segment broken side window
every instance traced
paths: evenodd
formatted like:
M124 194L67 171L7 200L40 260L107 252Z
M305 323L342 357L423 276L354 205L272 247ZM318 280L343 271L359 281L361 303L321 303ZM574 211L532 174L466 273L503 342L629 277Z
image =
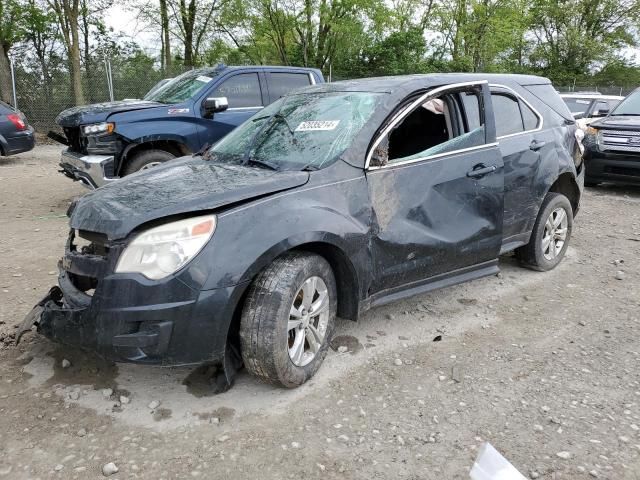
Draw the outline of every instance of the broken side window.
M437 97L429 99L412 110L393 130L381 144L387 145L388 153L388 163L394 163L427 158L432 156L483 145L485 141L484 119L481 113L481 102L479 92L474 89L449 92Z

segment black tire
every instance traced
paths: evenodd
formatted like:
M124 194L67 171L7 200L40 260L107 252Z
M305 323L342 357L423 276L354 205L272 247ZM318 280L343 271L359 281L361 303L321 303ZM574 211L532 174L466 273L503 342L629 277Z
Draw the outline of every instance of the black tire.
M153 150L145 150L134 155L128 159L123 171L124 176L134 173L153 163L163 163L176 157L172 154L163 150L151 149Z
M292 252L279 257L259 274L250 287L241 317L240 335L242 356L247 370L253 374L270 383L290 388L296 387L303 384L315 374L325 357L334 331L337 302L337 291L333 272L327 261L319 255L303 252ZM320 277L326 286L326 290L329 296L328 319L323 340L313 358L308 364L301 366L295 365L289 353L292 339L288 326L292 306L304 282L313 277ZM304 336L303 349L309 344Z
M559 193L549 192L545 198L542 204L531 235L530 242L526 245L519 248L515 251L516 256L523 265L528 268L539 271L547 271L556 267L560 262L564 256L568 247L571 236L573 221L573 212L571 204L567 197ZM567 228L566 237L560 251L552 258L547 258L543 249L543 237L545 233L545 225L551 214L559 208L565 209L567 223Z

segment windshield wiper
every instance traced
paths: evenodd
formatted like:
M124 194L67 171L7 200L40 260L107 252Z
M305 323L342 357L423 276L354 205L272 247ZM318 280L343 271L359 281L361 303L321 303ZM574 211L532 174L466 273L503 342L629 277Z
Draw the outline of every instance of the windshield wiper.
M242 163L247 164L251 159L251 151L256 147L256 143L263 133L276 124L273 120L281 120L286 126L292 136L294 133L286 119L281 112L283 104L280 109L269 116L262 116L254 119L251 121L255 122L262 119L266 119L262 125L256 131L252 137L245 150Z
M266 167L271 170L278 171L278 167L266 161L254 158L251 158L244 162L243 161L243 165L249 164L251 163L262 166Z

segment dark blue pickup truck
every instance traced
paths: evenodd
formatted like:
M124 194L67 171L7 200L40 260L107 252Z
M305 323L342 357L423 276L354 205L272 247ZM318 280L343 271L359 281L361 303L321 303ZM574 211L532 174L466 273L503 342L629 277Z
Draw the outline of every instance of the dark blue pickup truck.
M122 101L71 108L62 112L55 121L64 129L65 137L52 135L67 146L61 160L62 173L92 189L121 177L200 150L205 145L215 143L262 108L295 89L324 82L322 74L319 70L306 68L254 66L232 67L221 66L192 70L173 79L141 100Z

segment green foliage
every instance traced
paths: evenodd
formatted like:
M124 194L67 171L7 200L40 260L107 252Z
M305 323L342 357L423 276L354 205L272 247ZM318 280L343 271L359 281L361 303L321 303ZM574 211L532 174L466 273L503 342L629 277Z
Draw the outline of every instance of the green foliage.
M105 60L111 61L115 98L140 98L160 79L176 76L192 66L223 64L275 64L317 67L334 79L414 73L463 71L530 73L548 76L559 86L590 85L629 87L640 84L640 69L627 55L637 47L640 18L640 0L385 0L174 0L126 0L131 13L158 37L153 56L130 37L106 28L103 18L115 0L80 0L78 20L82 85L87 102L108 100ZM19 83L18 98L28 108L55 112L73 104L67 44L60 21L70 22L51 11L54 0L0 0L0 65L11 55L15 60ZM7 97L8 68L0 69L0 95Z

